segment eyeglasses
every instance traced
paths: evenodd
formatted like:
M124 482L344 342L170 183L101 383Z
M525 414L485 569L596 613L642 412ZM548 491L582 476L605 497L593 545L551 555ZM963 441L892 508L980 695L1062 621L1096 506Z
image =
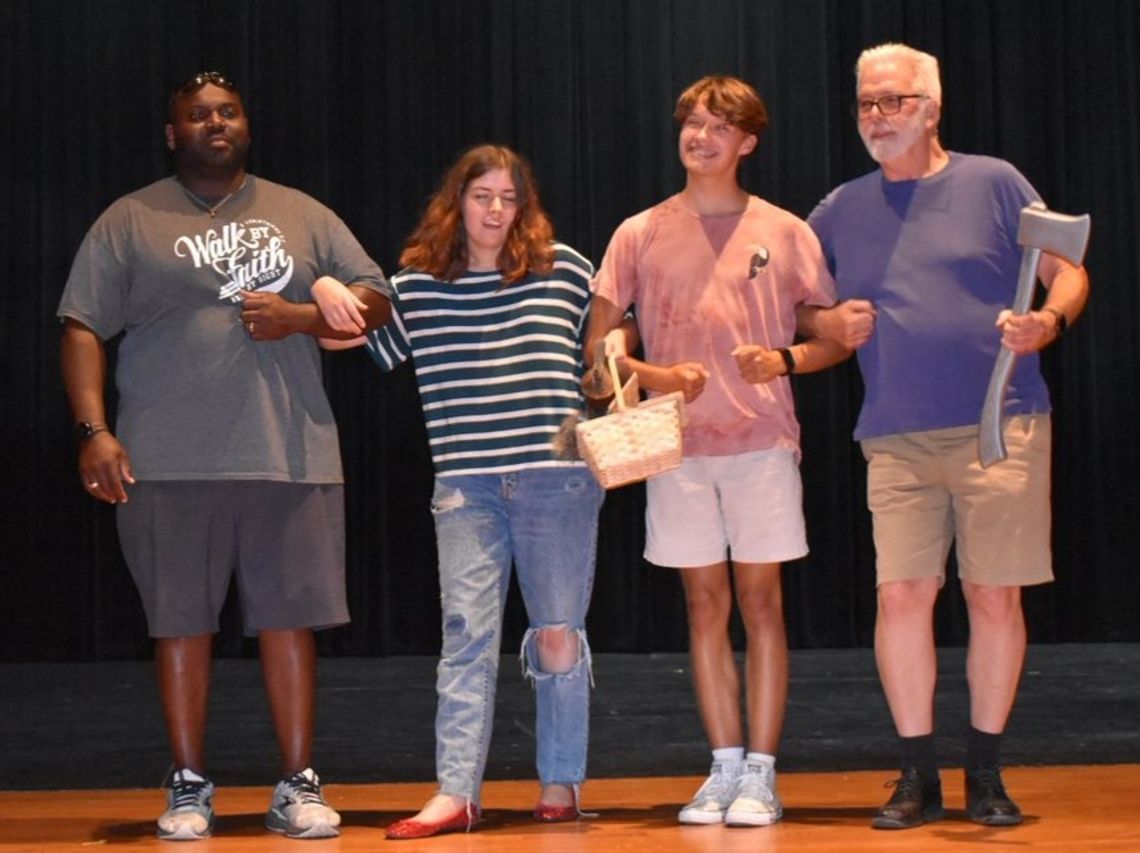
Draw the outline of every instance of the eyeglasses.
M481 207L486 208L490 208L494 200L497 198L504 209L508 209L516 207L518 203L518 197L514 194L495 193L485 190L474 190L466 193L467 197Z
M889 94L876 99L859 99L852 106L852 113L857 117L868 117L877 106L881 116L889 116L899 113L905 99L926 99L930 96L923 94Z
M175 93L182 94L194 91L208 84L212 84L231 91L236 91L236 85L219 71L205 71L188 78L176 87Z

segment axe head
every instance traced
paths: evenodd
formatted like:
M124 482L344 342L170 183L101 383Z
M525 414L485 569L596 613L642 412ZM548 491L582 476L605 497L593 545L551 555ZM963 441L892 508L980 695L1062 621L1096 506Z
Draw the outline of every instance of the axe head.
M1044 252L1061 257L1076 266L1082 265L1088 242L1091 222L1088 214L1077 216L1063 214L1048 210L1039 201L1021 209L1017 241L1022 247L1039 249Z

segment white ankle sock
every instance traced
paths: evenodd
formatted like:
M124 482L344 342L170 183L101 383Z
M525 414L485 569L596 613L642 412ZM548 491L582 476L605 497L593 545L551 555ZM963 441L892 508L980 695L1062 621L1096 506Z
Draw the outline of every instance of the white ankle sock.
M727 747L712 750L712 757L714 761L736 766L742 764L744 757L744 751L743 747Z
M749 751L745 757L748 762L764 764L773 770L776 760L776 756L764 753Z

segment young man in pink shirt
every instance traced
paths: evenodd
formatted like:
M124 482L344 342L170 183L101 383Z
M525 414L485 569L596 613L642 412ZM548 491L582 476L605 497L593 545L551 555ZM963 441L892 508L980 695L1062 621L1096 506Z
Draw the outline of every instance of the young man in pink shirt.
M686 597L695 690L713 756L711 775L679 815L681 823L765 826L779 820L783 811L776 792L774 764L786 704L788 668L780 579L781 563L807 554L799 470L799 431L788 374L820 370L846 358L851 351L821 337L794 343L798 306L831 306L836 292L814 233L801 219L745 191L737 181L740 161L754 150L768 122L765 104L751 86L734 77L706 77L691 85L678 99L675 116L680 126L679 155L687 174L683 191L623 222L614 234L595 280L587 356L633 305L646 360L623 356L618 363L652 393L684 392L687 405L683 466L647 482L646 560L680 570ZM740 684L728 630L734 587L746 632L747 740L740 712Z

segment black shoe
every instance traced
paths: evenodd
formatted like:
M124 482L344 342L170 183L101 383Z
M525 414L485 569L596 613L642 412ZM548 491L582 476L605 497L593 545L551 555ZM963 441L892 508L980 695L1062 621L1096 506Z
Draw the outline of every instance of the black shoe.
M976 768L966 772L965 780L966 798L966 811L969 818L976 823L991 826L1007 826L1020 824L1023 820L1020 808L1006 795L999 768Z
M942 803L941 786L938 778L931 781L923 779L915 768L906 768L899 779L887 783L887 787L894 787L894 793L885 805L877 810L871 822L872 829L903 829L917 827L928 821L940 820L945 813Z

